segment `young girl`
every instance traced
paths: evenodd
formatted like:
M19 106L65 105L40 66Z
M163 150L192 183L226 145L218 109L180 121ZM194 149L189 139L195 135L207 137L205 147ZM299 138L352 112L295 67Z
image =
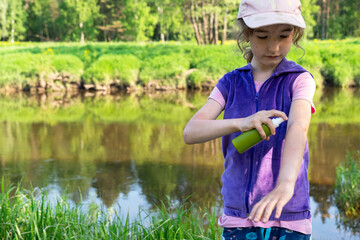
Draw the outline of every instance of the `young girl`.
M310 239L311 229L308 172L308 154L307 133L311 116L315 110L312 101L315 90L315 84L311 75L303 68L285 58L292 44L297 44L303 34L305 23L301 15L301 3L297 0L242 0L239 9L238 22L242 27L239 35L238 44L249 64L224 75L219 81L210 96L207 103L195 114L184 129L184 141L188 144L200 143L222 137L222 148L225 161L225 168L222 178L223 185L222 190L224 205L224 215L219 218L219 225L224 228L222 239L268 239L273 240ZM257 129L264 141L241 154L237 152L231 141L240 134L253 128ZM274 117L280 117L287 121L281 124L276 130L271 120ZM263 123L270 127L272 136L267 138L261 126ZM224 110L224 119L217 120L217 116ZM243 45L249 43L249 47Z

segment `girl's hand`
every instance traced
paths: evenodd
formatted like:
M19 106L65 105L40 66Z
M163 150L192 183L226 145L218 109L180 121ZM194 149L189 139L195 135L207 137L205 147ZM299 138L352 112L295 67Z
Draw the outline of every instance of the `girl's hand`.
M265 224L274 210L276 207L275 218L280 218L281 214L283 208L286 204L292 197L294 192L295 183L282 183L278 185L267 195L256 204L254 206L248 218L249 220L253 220L255 222L261 221Z
M270 118L271 117L276 117L274 116L280 117L286 120L288 119L285 113L281 111L275 110L269 110L267 111L260 111L248 117L244 118L241 122L241 126L239 126L240 131L244 132L252 129L256 128L263 139L267 139L266 134L261 125L264 123L265 124L269 127L272 135L275 135L275 127Z

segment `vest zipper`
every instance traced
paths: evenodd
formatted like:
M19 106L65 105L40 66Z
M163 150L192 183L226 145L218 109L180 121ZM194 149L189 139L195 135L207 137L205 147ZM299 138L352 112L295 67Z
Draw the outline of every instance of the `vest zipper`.
M250 160L250 170L249 181L247 189L245 199L246 197L246 204L247 214L250 214L249 197L251 187L253 171L253 162L254 161ZM255 92L255 98L256 108L256 112L260 111L259 110L259 103L260 93L262 89L266 82L273 78L274 74L271 75L273 76L271 76L263 83L258 92L256 90L254 79L252 79L253 83L253 88ZM251 150L251 156L255 157L255 150L253 147Z

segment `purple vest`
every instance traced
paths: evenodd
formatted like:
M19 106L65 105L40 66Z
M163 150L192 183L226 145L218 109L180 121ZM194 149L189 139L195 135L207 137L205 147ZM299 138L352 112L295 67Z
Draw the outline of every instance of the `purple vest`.
M287 126L287 122L283 122L276 130L276 135L270 137L270 141L263 141L242 154L238 153L232 144L232 139L238 136L240 132L222 137L222 148L225 161L225 169L222 178L223 185L222 192L224 203L224 212L226 215L246 218L251 211L252 207L273 189L276 185L280 167L280 163L282 156L282 149L285 138ZM294 62L284 59L277 67L272 75L262 86L258 93L256 91L250 64L226 74L223 78L219 80L217 87L221 92L226 102L224 113L224 119L240 118L249 116L261 110L267 110L276 109L285 112L288 117L292 100L292 87L297 76L307 71ZM296 183L293 197L284 207L281 215L280 220L297 220L310 218L309 184L307 176L309 159L308 148L308 144L306 144L302 163ZM274 215L275 210L271 215L270 220L275 220Z

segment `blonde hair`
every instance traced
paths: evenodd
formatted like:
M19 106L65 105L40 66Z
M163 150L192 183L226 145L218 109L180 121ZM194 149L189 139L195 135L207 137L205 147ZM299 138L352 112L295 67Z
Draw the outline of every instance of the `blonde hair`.
M253 57L253 54L250 47L249 38L253 33L254 29L248 27L245 23L243 19L238 19L235 24L235 35L238 47L243 55L244 59L249 63L250 63ZM305 54L305 50L299 45L299 41L300 41L304 34L304 29L296 26L294 26L294 36L292 41L294 45L298 48L302 49L304 53L303 55Z

